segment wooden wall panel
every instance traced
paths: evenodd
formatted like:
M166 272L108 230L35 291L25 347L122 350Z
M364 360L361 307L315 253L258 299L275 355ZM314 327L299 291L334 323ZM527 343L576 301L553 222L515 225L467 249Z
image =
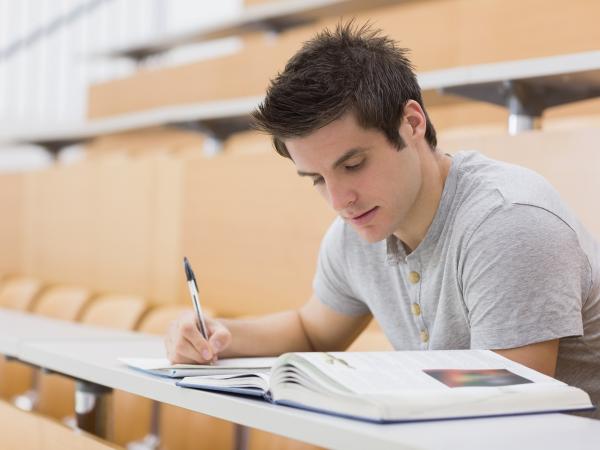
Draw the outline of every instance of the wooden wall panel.
M588 0L575 0L566 4L544 0L433 0L403 3L396 6L381 8L356 16L362 19L370 19L403 46L411 49L411 58L420 72L455 66L477 64L592 50L596 50L600 34L595 18L600 12L600 3ZM567 14L570 20L564 20Z
M480 102L463 102L431 107L426 107L431 120L441 136L445 134L451 135L472 136L491 134L507 134L508 126L508 110L501 107ZM541 124L543 130L551 130L568 129L573 130L600 125L600 99L591 99L549 109L543 113Z
M98 137L86 145L86 158L91 159L111 157L145 157L149 155L158 155L171 154L182 148L195 148L201 154L204 141L203 134L166 127L157 127Z
M181 161L162 155L140 158L105 158L68 166L57 166L47 170L28 173L25 179L24 226L23 260L25 272L51 283L67 283L85 286L100 292L113 292L143 296L155 302L176 301L179 290L179 251L181 232Z
M152 224L152 239L150 243L152 255L150 261L151 278L148 282L148 295L157 303L190 302L187 292L182 300L182 287L185 283L185 279L182 260L183 215L185 210L183 186L184 169L185 159L160 157L153 160L155 179L154 197L155 207Z
M24 204L25 195L24 174L1 174L0 180L0 274L5 275L12 273L19 273L23 271L23 250Z
M148 161L112 160L103 160L94 165L94 185L96 190L95 215L94 225L96 240L94 244L95 250L95 274L94 289L110 287L112 291L129 294L146 295L147 283L151 276L151 253L153 210L153 204L155 192L155 180L152 168Z
M271 150L268 139L254 132L230 139L226 144L227 152L214 158L176 158L160 155L142 158L112 158L29 173L23 176L24 203L16 206L23 210L23 242L17 246L23 249L24 273L38 277L48 283L82 284L96 291L126 293L143 296L155 303L189 303L181 265L182 256L189 255L196 270L203 296L217 314L254 314L301 305L310 294L318 246L333 214L307 181L296 176L292 163L278 156ZM503 134L462 137L442 134L440 150L480 149L496 157L532 167L550 179L591 229L600 237L600 217L588 203L590 192L599 191L594 178L600 163L594 149L600 133L597 128L574 130L549 130L510 137ZM2 238L12 245L10 229Z
M298 306L309 298L319 243L333 216L325 202L316 194L310 183L297 177L291 162L271 153L247 155L227 155L209 160L190 160L185 168L184 185L183 247L190 258L197 275L200 291L207 304L219 315L256 314Z
M262 153L276 154L270 136L256 131L248 131L237 133L225 141L223 147L223 152L229 155L239 154L246 155Z
M94 202L90 201L94 189L91 170L85 165L77 165L51 168L27 174L28 191L27 204L26 250L27 272L47 282L60 282L90 285L94 278L92 260L94 236L90 234L93 224Z

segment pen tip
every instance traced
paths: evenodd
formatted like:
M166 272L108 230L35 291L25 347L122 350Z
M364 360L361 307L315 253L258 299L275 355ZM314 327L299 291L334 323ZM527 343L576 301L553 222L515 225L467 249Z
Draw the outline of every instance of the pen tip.
M189 281L193 278L190 265L188 260L187 257L184 257L183 261L184 267L185 272L187 281Z

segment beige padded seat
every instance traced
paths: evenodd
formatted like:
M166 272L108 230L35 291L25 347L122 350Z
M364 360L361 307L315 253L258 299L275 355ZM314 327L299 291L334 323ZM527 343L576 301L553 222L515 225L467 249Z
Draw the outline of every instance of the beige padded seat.
M83 309L91 297L91 292L86 288L77 286L57 285L44 290L39 296L33 306L32 312L47 317L69 321L73 321L77 320ZM24 364L18 364L22 367L18 370L22 373L19 377L22 378L27 374L27 379L31 381L31 385L28 391L19 395L14 401L19 407L28 410L36 409L39 398L40 392L45 389L46 381L47 376L43 375L40 371Z
M11 309L15 309L27 311L31 309L33 305L36 296L40 291L42 287L42 282L35 278L20 276L15 277L11 277L3 281L0 287L0 307Z
M142 297L122 295L102 295L91 300L79 316L79 321L85 324L125 330L133 330L137 325L148 308L147 302ZM56 374L44 375L44 380L41 384L38 411L58 419L73 415L74 407L74 383L72 379Z
M88 302L90 301L92 294L90 290L84 287L63 285L58 285L45 290L39 297L35 303L32 310L33 313L52 318L71 321L78 320Z
M22 276L7 277L0 286L0 307L3 308L21 310L25 311L32 307L37 294L42 290L42 282L34 278ZM8 361L2 356L0 359L0 398L10 399L16 395L23 393L31 386L32 378L32 372L29 367L15 361Z
M111 294L97 297L83 312L80 321L85 324L100 326L123 330L134 330L142 317L148 308L146 300L141 297L125 295Z

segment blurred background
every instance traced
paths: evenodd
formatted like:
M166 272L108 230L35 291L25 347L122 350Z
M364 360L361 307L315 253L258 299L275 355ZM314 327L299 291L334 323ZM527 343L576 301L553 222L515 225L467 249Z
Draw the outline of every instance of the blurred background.
M490 156L533 168L548 177L595 235L600 235L600 217L589 201L598 194L600 102L600 3L595 0L421 0L222 0L218 2L175 0L0 0L0 306L42 314L43 297L57 288L83 289L87 294L69 320L84 320L90 307L106 296L139 300L134 309L122 305L108 316L128 318L121 327L163 333L169 321L190 305L181 263L184 254L191 259L206 307L217 316L245 317L299 306L309 297L320 239L334 216L307 181L298 179L291 163L274 154L269 138L250 129L249 114L260 101L269 82L298 48L319 30L354 17L360 23L368 21L409 49L442 152L478 149ZM233 443L228 424L192 425L174 411L161 430L164 448L198 448L193 432L198 426L211 427L214 435L201 448L227 448ZM124 446L147 435L150 422L140 419L138 425L116 428L113 444ZM54 400L38 400L30 407L61 420L72 405L58 400L60 389L53 386ZM373 323L354 345L354 349L387 349L390 345ZM251 437L252 448L305 448L301 444L256 432ZM26 385L7 387L0 374L3 397L9 399L25 391ZM156 311L163 311L159 321L144 322Z
M103 51L162 37L233 16L243 8L243 0L224 0L210 4L185 0L26 0L17 2L2 0L0 4L0 105L0 129L6 129L38 126L48 122L81 123L87 118L88 86L108 80L130 76L139 68L137 62L128 58L108 58L100 56ZM203 43L182 45L147 60L144 64L146 68L173 65L233 53L242 47L239 39L232 36ZM5 149L0 155L0 170L42 166L48 159L34 149L21 148L12 152Z

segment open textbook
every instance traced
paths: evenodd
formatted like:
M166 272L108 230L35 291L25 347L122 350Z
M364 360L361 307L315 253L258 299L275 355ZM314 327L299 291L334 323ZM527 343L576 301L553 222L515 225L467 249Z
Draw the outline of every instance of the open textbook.
M378 422L392 422L582 410L593 409L589 396L583 391L542 374L487 350L451 350L445 351L347 352L317 353L287 353L276 359L270 372L262 370L187 377L178 382L178 386L260 396L271 402L348 417Z

